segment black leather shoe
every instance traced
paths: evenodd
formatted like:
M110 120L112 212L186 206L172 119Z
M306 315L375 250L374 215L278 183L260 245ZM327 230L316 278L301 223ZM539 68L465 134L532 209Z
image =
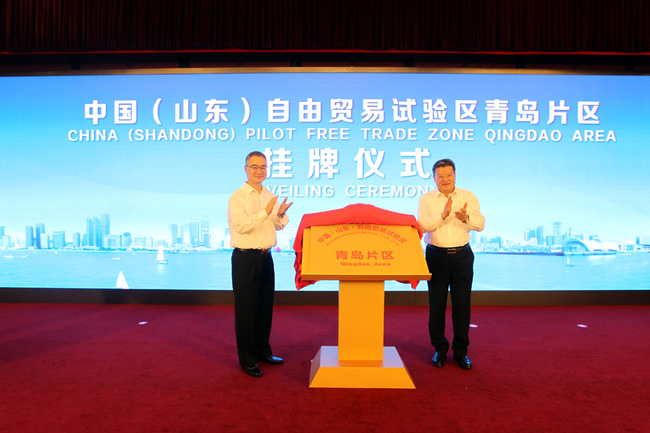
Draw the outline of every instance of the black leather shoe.
M258 362L261 362L274 365L283 364L284 360L281 358L273 356L269 356L269 357L258 359Z
M441 367L445 365L445 362L446 354L442 354L438 352L436 352L432 358L432 362L435 367Z
M249 376L256 377L262 377L263 373L262 372L257 365L258 364L252 365L254 366L248 367L242 366L242 368Z
M455 356L454 355L454 360L456 360L461 368L466 370L470 370L472 367L472 363L468 357L466 356L461 357Z

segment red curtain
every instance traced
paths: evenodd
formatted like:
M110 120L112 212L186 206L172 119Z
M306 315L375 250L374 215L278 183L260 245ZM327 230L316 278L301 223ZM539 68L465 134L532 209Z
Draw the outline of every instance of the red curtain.
M0 0L0 53L152 51L249 50L306 50L477 52L554 53L582 53L593 52L650 53L650 3L646 0L183 0Z

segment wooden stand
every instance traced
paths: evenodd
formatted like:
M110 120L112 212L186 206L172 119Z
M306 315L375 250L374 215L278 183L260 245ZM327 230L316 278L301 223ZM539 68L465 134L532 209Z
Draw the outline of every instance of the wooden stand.
M339 346L322 346L312 361L309 386L315 388L380 388L415 389L414 384L395 347L384 347L384 279L409 280L430 279L417 231L410 226L339 225L314 227L305 229L302 274L304 279L339 279Z

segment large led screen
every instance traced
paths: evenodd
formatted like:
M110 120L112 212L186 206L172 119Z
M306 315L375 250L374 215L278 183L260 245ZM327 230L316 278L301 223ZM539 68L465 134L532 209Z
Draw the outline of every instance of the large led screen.
M33 288L231 289L229 236L226 213L229 195L245 182L244 158L253 149L266 153L270 166L265 184L276 194L294 201L288 226L280 233L274 257L278 290L295 290L292 245L302 215L362 203L415 216L420 195L434 188L431 167L437 159L450 158L456 163L457 186L475 192L486 220L485 230L472 234L471 246L476 254L474 290L633 290L650 288L650 170L648 144L650 137L650 78L642 76L449 73L334 72L330 71L246 73L230 71L218 72L0 77L0 287ZM336 282L320 282L303 290L336 290ZM388 290L412 290L410 286L391 281Z

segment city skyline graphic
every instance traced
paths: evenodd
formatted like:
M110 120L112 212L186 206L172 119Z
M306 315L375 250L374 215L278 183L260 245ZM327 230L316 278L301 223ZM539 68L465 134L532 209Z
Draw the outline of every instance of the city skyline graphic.
M66 232L62 230L45 231L45 223L38 223L32 226L26 224L24 239L14 239L6 233L6 227L0 225L0 249L58 249L113 250L156 249L161 246L168 249L192 251L196 250L205 251L226 250L230 249L228 227L215 228L214 234L210 230L210 222L208 217L199 218L193 217L186 223L181 224L171 223L167 226L167 236L162 238L149 235L132 235L131 232L111 233L109 214L103 213L96 217L87 217L85 232L74 231L66 236ZM521 239L511 239L500 236L487 237L475 231L471 232L471 244L483 246L483 251L505 251L517 249L521 252L536 252L559 253L567 241L574 240L586 241L607 245L608 252L644 250L650 249L650 236L637 235L633 242L601 241L599 234L579 232L571 227L563 231L562 221L555 221L545 236L545 226L523 229ZM290 242L278 247L283 250L292 250L294 236L293 225L287 226L288 232L279 232L285 242L288 237Z

